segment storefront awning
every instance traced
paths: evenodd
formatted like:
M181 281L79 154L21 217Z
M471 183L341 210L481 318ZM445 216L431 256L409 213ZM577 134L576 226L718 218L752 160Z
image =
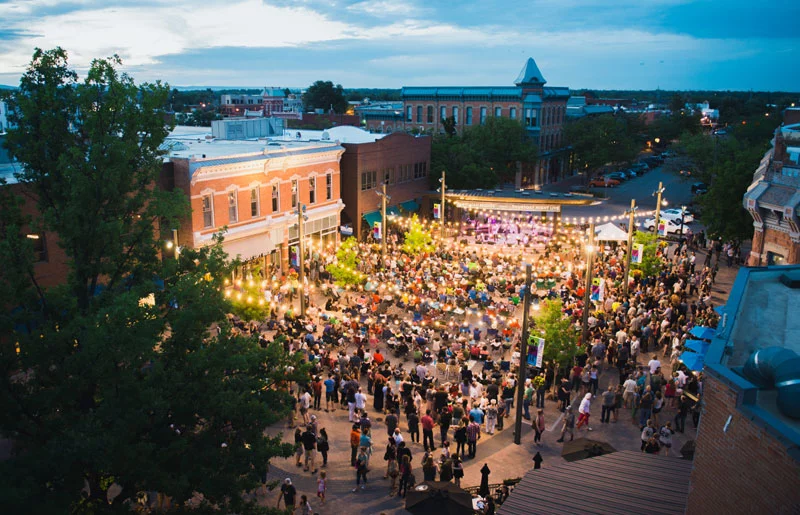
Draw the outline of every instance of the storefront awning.
M419 208L420 207L416 200L409 200L411 201L404 202L400 204L400 207L406 212L416 212Z
M389 206L391 207L387 207L386 214L387 212L387 216L398 216L401 214L398 206Z
M380 211L375 211L366 213L361 216L366 220L370 227L374 227L375 223L379 223L382 217Z

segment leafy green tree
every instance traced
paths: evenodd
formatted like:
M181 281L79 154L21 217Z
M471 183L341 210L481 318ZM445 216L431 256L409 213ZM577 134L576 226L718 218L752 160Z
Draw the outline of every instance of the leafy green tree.
M641 127L640 123L630 120L626 115L617 115L607 114L594 117L585 117L567 123L565 127L565 138L573 148L576 167L586 172L590 175L604 166L628 162L634 159L641 147L640 139L638 133Z
M442 125L445 133L448 137L453 137L457 134L456 127L456 119L452 116L446 118L442 121Z
M476 163L490 168L500 181L512 181L516 173L518 162L531 163L537 159L538 151L535 143L531 140L523 126L517 120L501 117L488 117L483 125L477 125L465 130L463 138L465 143L472 148L478 158Z
M545 339L543 362L554 370L556 380L560 374L564 376L572 365L575 357L582 352L582 348L578 345L579 333L577 329L562 312L563 305L560 299L551 300L547 299L541 303L539 315L535 319L535 328L531 332L531 337L528 345L536 345L535 337L541 337Z
M497 176L489 165L481 161L475 149L460 137L436 136L433 141L431 152L432 172L429 176L432 188L439 188L440 171L445 170L447 174L447 182L448 188L457 189L493 188L498 182Z
M661 272L663 265L661 259L656 255L659 248L659 242L655 233L637 231L634 234L634 244L643 244L642 263L632 263L631 267L634 276L645 277L655 277Z
M405 232L404 241L401 248L406 253L412 255L417 255L421 253L430 253L434 251L435 247L431 233L419 221L417 215L413 215L411 219L409 229Z
M165 133L162 110L168 89L158 84L135 86L131 78L118 74L119 58L94 61L82 83L69 65L64 50L36 51L15 98L17 130L9 134L10 151L22 162L21 189L0 186L0 259L5 264L0 279L0 293L14 309L0 312L0 433L14 442L12 457L0 463L0 502L9 513L129 513L141 492L157 491L171 498L178 513L193 510L185 503L203 497L201 510L243 513L266 512L239 494L257 487L271 457L291 455L291 447L263 431L289 412L290 395L276 386L308 374L300 356L287 356L279 343L261 348L255 340L233 335L224 315L230 308L221 290L231 268L218 238L214 245L200 250L184 249L179 260L159 260L156 221L185 212L188 203L181 196L152 188L160 165L157 150ZM70 275L65 285L44 290L35 281L32 249L22 229L33 225L56 234L69 257ZM42 216L24 218L20 210L22 190L37 196Z
M344 287L362 284L366 281L366 277L357 270L357 265L360 258L358 241L353 237L348 237L340 246L336 253L336 261L326 267L337 285Z
M306 110L322 109L326 112L332 109L335 112L341 114L347 110L348 104L342 86L338 84L334 85L331 81L324 81L320 80L315 82L307 89L302 98Z

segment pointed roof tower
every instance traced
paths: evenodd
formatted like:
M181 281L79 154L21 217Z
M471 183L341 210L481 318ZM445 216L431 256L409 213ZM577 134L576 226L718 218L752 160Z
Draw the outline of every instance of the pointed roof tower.
M529 58L523 67L515 82L515 84L519 86L525 84L538 84L542 85L547 83L533 58Z

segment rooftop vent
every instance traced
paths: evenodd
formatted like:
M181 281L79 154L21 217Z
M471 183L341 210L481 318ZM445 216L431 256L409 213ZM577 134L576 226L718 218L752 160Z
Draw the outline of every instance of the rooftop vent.
M780 282L789 288L796 289L800 288L800 278L793 278L783 273L779 278Z
M774 388L778 389L777 406L781 413L793 419L800 419L800 357L794 351L782 347L772 346L757 350L750 357L743 368L744 377L760 388Z

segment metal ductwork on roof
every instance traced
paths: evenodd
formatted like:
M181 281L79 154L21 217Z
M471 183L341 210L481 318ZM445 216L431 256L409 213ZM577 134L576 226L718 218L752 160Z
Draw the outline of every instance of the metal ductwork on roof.
M743 367L743 373L744 377L760 388L774 388L778 389L777 406L781 413L793 419L800 419L800 356L793 351L782 347L773 346L760 349L753 353Z

